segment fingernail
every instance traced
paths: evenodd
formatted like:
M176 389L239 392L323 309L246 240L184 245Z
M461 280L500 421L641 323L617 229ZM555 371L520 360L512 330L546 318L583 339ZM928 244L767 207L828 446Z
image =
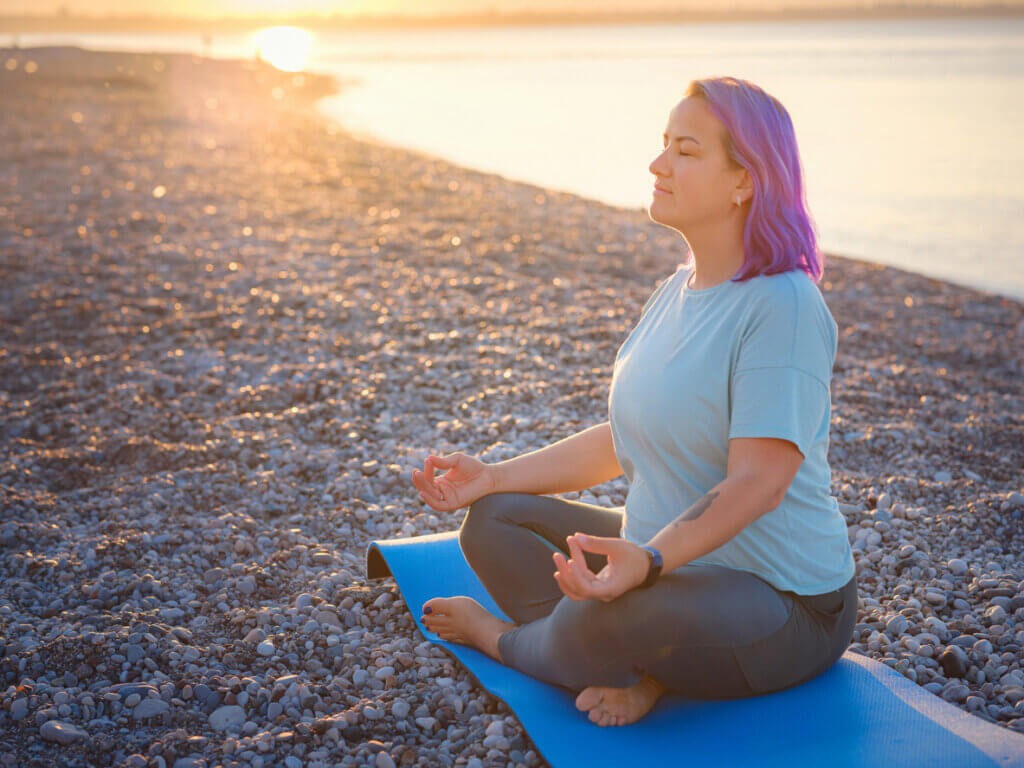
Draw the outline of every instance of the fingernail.
M429 607L425 607L425 613L429 614L432 612L432 608L428 606Z

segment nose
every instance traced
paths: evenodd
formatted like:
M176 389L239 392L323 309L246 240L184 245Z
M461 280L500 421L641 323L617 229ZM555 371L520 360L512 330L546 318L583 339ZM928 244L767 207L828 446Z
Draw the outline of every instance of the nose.
M665 153L664 151L659 153L649 165L649 171L654 175L659 177L667 175L667 171L664 169L663 160Z

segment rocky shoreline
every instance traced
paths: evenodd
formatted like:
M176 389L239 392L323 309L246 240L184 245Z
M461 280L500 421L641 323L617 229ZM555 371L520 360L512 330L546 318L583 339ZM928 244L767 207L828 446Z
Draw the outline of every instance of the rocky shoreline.
M437 515L419 501L409 475L429 454L462 450L494 462L543 446L606 419L611 361L651 290L681 259L682 240L637 210L626 210L459 167L432 156L352 138L310 109L336 86L319 76L286 74L254 62L220 62L187 55L120 54L55 48L1 50L0 318L0 766L534 766L546 764L514 716L442 650L423 640L392 579L366 583L364 565L369 541L456 529L466 510ZM829 460L858 563L861 605L852 646L978 717L1024 733L1024 495L1021 488L1024 463L1024 304L883 266L829 255L821 288L840 328ZM621 506L627 487L621 478L572 497Z

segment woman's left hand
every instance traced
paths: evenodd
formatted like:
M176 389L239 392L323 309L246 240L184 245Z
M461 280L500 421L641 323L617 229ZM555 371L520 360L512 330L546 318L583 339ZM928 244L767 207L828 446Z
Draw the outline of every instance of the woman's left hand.
M598 537L578 533L567 537L571 558L567 560L561 552L552 553L557 569L554 576L562 591L571 599L580 601L593 598L608 602L642 583L648 574L649 558L647 551L629 540L617 537ZM607 565L595 575L586 564L584 551L608 555Z

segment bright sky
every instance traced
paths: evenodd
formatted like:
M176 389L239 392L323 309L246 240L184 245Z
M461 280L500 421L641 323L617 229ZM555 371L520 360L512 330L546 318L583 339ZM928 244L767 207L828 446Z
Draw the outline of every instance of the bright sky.
M705 8L716 6L719 10L785 7L846 7L857 4L867 7L878 4L873 0L727 0L720 2L708 0L390 0L0 0L0 14L53 14L62 6L71 14L88 16L123 15L225 16L266 15L402 14L419 15L478 12L500 9L506 12L533 10L588 10L597 11L620 10ZM944 5L966 7L987 4L988 0L945 0ZM903 0L910 5L932 5L936 0ZM1007 0L1007 4L1018 5L1024 0Z

